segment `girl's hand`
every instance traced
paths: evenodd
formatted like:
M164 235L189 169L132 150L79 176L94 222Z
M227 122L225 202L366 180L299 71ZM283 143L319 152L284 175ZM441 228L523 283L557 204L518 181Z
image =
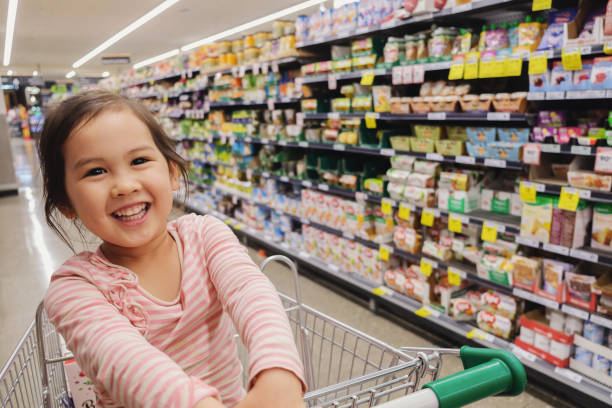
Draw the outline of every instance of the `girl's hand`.
M263 407L270 408L304 408L302 397L302 382L292 373L284 369L277 368L266 370L260 373L256 379L254 385L245 397L235 408L259 408Z
M220 402L216 398L210 397L203 399L196 404L193 408L227 408Z

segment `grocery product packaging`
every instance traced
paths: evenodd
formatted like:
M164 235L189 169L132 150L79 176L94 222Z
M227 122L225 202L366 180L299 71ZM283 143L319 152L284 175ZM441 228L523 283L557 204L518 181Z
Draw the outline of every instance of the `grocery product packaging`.
M574 342L574 336L551 328L550 322L546 317L542 309L535 309L522 315L519 320L520 327L533 331L534 335L534 339L533 344L526 342L521 331L521 336L515 339L515 344L524 349L552 364L559 367L567 367L569 364L569 359L571 351L571 346Z
M566 302L587 310L596 311L596 300L597 302L596 294L592 292L592 288L596 281L596 277L594 276L576 273L568 272L566 274Z
M480 311L477 316L477 324L480 329L506 339L510 338L510 337L514 330L514 328L511 320L505 317L486 311Z
M544 259L542 262L542 272L540 281L536 288L536 294L557 302L562 302L564 298L564 275L574 270L574 265L559 261L550 259Z
M596 295L597 301L596 307L598 312L612 317L612 272L608 270L608 271L598 278L596 282L592 288L592 292ZM609 345L612 345L612 331L611 329L609 339Z
M75 407L87 407L96 408L96 396L94 390L93 383L85 376L75 359L63 362L64 371L68 388L70 392Z
M438 189L438 208L452 212L463 213L467 213L479 209L481 188L477 186L467 191L456 191L444 189Z
M524 202L522 210L520 236L547 243L550 241L550 235L552 218L553 202L552 197L546 196L538 195L535 203L528 203Z
M493 255L484 255L477 265L478 276L485 279L508 286L512 286L513 282L513 263L505 257Z
M593 218L591 240L591 247L607 251L612 251L612 204L595 203L593 210Z
M550 244L563 246L569 248L577 248L585 245L587 234L587 228L591 220L591 208L586 202L581 200L578 205L576 211L563 210L558 207L558 199L553 199L553 212L551 225Z
M539 282L542 266L540 260L517 255L513 255L511 260L514 266L513 271L513 282L514 286L533 292L534 293Z
M520 216L522 211L522 202L519 194L510 192L498 191L487 189L482 189L481 194L480 209L497 213Z
M520 311L517 302L513 297L505 295L497 291L489 290L482 295L482 310L486 310L492 313L506 317L513 320Z

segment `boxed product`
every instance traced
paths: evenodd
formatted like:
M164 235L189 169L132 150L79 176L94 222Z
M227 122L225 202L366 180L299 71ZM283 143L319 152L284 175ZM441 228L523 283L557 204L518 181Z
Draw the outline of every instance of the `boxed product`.
M529 75L529 85L530 83L529 90L531 92L545 92L549 90L550 86L550 79L551 71L547 70L546 72L539 74L535 74Z
M595 283L592 288L593 293L597 296L597 312L611 316L612 316L612 272L608 271L599 277ZM612 346L612 342L609 341L609 345ZM612 330L611 335L612 337Z
M548 362L559 367L567 367L569 364L569 359L571 352L571 347L574 342L574 336L551 328L551 324L544 313L542 309L535 309L520 316L520 326L527 329L533 333L533 342L529 343L528 339L524 336L522 330L520 338L515 339L515 343L520 347L534 354Z
M387 191L390 197L395 200L402 200L404 197L404 191L406 187L403 183L400 183L390 182L387 187Z
M550 83L548 91L552 91L556 92L561 91L566 91L570 89L572 81L572 71L567 71L564 69L561 61L555 61L551 72Z
M476 183L471 173L467 172L444 172L444 171L440 173L438 184L439 189L444 189L458 191L467 191Z
M492 290L489 290L483 294L481 298L482 304L481 309L506 317L510 319L514 319L519 311L519 306L514 298Z
M403 193L403 199L408 202L417 206L422 207L434 207L435 203L436 190L435 189L410 186L405 186Z
M453 299L462 297L467 294L470 287L469 284L464 281L459 286L453 285L448 282L448 276L443 276L434 287L434 295L432 299L432 304L443 312L449 314L450 314L451 301Z
M533 128L532 140L535 142L546 142L548 138L555 138L558 132L558 128L552 127L541 126L537 126Z
M592 288L596 281L594 276L570 272L566 272L566 303L572 304L587 310L596 311L596 294L592 293Z
M393 168L411 171L413 167L414 163L416 159L414 156L402 155L396 155L391 158L391 165Z
M610 191L612 187L612 175L600 174L593 171L581 170L571 170L567 173L569 185L573 187L606 191Z
M422 153L434 153L435 147L435 141L432 139L422 139L414 137L410 137L410 143L411 151Z
M497 129L492 127L467 127L466 130L469 141L476 144L481 143L486 143L495 142L496 140Z
M482 210L505 214L520 216L522 211L522 202L519 194L515 193L501 191L497 191L489 189L483 189L481 193L480 207Z
M442 189L438 189L438 208L452 212L463 213L468 213L473 211L479 209L480 199L480 188L478 186L467 191L458 191Z
M577 140L584 135L586 129L579 127L558 127L556 134L553 135L555 143L562 144L566 144L571 143L572 139Z
M414 172L433 176L437 176L440 170L440 164L436 162L425 161L421 160L414 161Z
M607 56L605 57L598 57L594 59L594 62L592 67L590 79L591 85L591 89L601 90L602 89L612 89L612 57Z
M529 258L518 255L513 255L511 260L514 266L513 271L513 286L521 288L535 293L536 288L539 283L541 272L541 266L542 268L541 260Z
M424 188L434 188L436 183L435 177L427 174L417 173L410 173L405 180L406 185Z
M564 297L564 274L568 273L574 269L573 265L560 261L549 259L544 259L542 262L542 272L540 281L536 288L535 293L548 299L558 302L562 302Z
M411 228L405 228L400 226L396 226L393 237L393 241L396 247L407 252L414 254L420 253L422 244L422 238L420 234L415 230Z
M466 141L468 140L466 128L463 126L446 126L446 133L449 140L458 141Z
M485 279L508 286L512 286L513 282L513 263L504 257L493 255L484 255L477 265L478 276Z
M480 311L477 316L477 324L480 329L506 339L509 339L514 330L513 325L511 320L505 317L486 311Z
M498 128L497 131L500 142L515 143L520 143L524 144L529 142L530 132L530 128Z
M470 156L478 158L486 158L487 156L487 144L485 143L478 143L466 142L466 148Z
M530 203L524 202L522 211L521 220L520 236L547 243L550 241L550 235L552 218L553 202L553 198L549 196L537 195L535 203Z
M435 258L446 262L452 259L453 255L452 251L450 247L439 244L433 241L428 240L424 242L422 250L423 254L428 255Z
M522 157L522 153L523 143L492 142L487 144L487 155L489 158L501 160L514 161L521 161Z
M553 212L551 225L550 244L563 246L569 248L577 248L585 245L587 234L587 227L591 220L591 207L584 201L579 201L576 211L569 211L558 208L559 200L555 197L553 200Z
M586 59L582 61L582 69L574 71L572 75L572 79L571 90L588 90L593 89L592 85L590 81L593 67L595 61L591 59Z
M397 168L392 168L387 171L386 176L389 181L395 183L401 183L406 184L413 173L409 172L411 171L396 169Z
M477 306L473 304L470 300L466 298L461 297L457 298L451 299L450 311L450 315L454 320L459 321L466 321L475 320L478 312Z
M436 152L440 154L452 156L458 156L463 155L464 151L464 142L457 140L436 140L435 143Z
M390 112L391 86L372 86L372 92L374 103L374 112Z

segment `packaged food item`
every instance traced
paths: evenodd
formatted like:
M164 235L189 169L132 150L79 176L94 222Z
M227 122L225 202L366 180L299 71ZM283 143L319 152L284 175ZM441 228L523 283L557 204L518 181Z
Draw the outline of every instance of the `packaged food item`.
M495 142L496 138L496 134L497 132L496 128L486 127L467 127L466 129L468 138L470 142L475 143L484 143Z
M594 248L600 249L608 251L612 251L612 204L595 203L593 210L593 217L591 241L591 246Z
M550 351L550 345L551 339L550 339L544 334L536 332L535 334L534 345L536 348L547 353L551 352Z
M606 56L608 57L599 57L595 58L593 64L590 77L591 89L610 89L612 84L612 57Z
M528 344L533 345L534 345L535 341L535 332L532 330L524 326L520 326L520 340Z
M572 75L572 79L571 90L588 90L592 88L590 80L592 72L594 61L593 59L586 59L582 61L582 69L574 71Z
M393 149L401 151L410 151L410 142L411 138L407 136L393 136L389 139Z
M435 148L437 153L444 155L454 156L458 156L463 155L464 151L464 142L457 140L436 140L435 143Z
M410 145L411 151L422 153L433 153L435 149L435 141L432 139L425 139L421 138L411 137L410 140Z
M570 315L566 315L565 321L564 332L569 335L577 333L579 334L583 332L583 322L585 321L575 316Z
M542 282L540 286L541 290L553 296L557 296L561 293L563 289L562 285L564 273L569 273L573 268L573 266L564 262L548 259L543 259L543 267Z
M484 143L478 143L466 142L466 148L470 156L478 158L483 158L487 157L487 145Z
M445 128L448 139L452 140L453 141L466 141L468 140L466 128L463 126L446 126Z
M458 191L465 191L469 190L474 183L474 180L470 173L464 172L441 172L439 180L438 185L440 189L446 189Z
M533 21L531 16L527 16L525 19L525 22L519 24L518 29L518 48L522 50L526 50L531 51L536 50L541 38L541 25L538 21Z
M487 157L499 160L516 161L521 161L522 157L522 153L523 143L492 142L488 144L487 151Z
M415 254L421 252L422 243L422 239L420 234L415 230L411 228L404 228L396 225L393 237L393 241L396 247L410 253Z
M565 91L570 89L572 81L572 72L564 69L561 61L555 61L552 68L549 87L549 91Z
M566 285L567 289L566 294L566 299L567 303L574 304L585 309L594 310L595 306L594 295L592 292L592 287L596 280L594 276L587 275L570 272L566 272Z
M408 202L417 206L423 207L427 207L432 208L435 204L435 192L436 190L428 188L423 188L411 186L405 186L403 193L403 199Z
M405 41L403 38L393 37L389 37L383 51L385 64L394 65L400 61L400 57L405 51Z
M374 101L374 111L382 113L383 112L390 112L391 86L372 86L372 93Z
M564 313L561 312L556 310L550 309L552 310L546 311L550 313L548 318L549 320L549 327L554 330L557 331L562 332L565 324L565 317Z
M612 188L612 175L600 174L592 171L582 170L574 170L567 173L570 186L580 188L608 191Z
M425 161L421 160L416 160L414 163L414 172L429 175L434 177L438 175L440 168L440 164L436 162Z
M415 162L416 158L414 156L402 155L395 155L391 159L390 158L392 167L394 168L411 171Z
M438 189L438 207L441 209L459 213L467 213L479 209L480 201L480 189L478 186L467 191L458 191L443 189Z
M529 142L530 132L530 128L497 128L497 132L500 142L515 143L520 143L524 144Z
M538 74L533 74L529 75L529 85L530 83L529 90L531 92L543 92L547 91L550 87L550 70L547 70L546 72Z
M484 255L481 259L477 266L478 277L509 286L513 284L513 263L504 257L492 255Z
M423 254L439 259L443 261L450 261L453 255L451 248L442 245L430 240L424 242L422 250Z
M603 374L608 375L608 374L610 370L610 362L607 358L603 356L598 354L594 354L593 356L592 367L594 370Z
M521 219L521 223L520 236L527 238L531 238L546 243L550 241L550 235L552 218L553 202L552 197L538 195L535 203L523 203L523 207Z
M480 208L483 210L502 214L506 214L520 216L522 211L522 202L519 194L502 191L497 191L484 188L481 192Z
M593 353L589 350L579 346L575 346L575 352L574 359L583 364L589 367L591 367L593 358Z
M405 184L398 183L390 182L387 187L387 190L391 198L395 200L402 200L404 197Z
M434 177L430 175L419 173L410 173L405 180L405 183L410 186L425 188L431 188L435 187L436 182Z
M515 299L514 298L495 291L490 290L482 295L482 308L496 314L512 319L516 316L518 307Z
M590 321L584 321L584 327L583 336L588 340L592 342L597 344L602 345L604 341L605 328Z
M492 24L489 30L487 30L485 40L485 50L493 50L497 51L508 47L509 41L507 34L507 25L503 25L502 27L498 29L495 24Z
M541 269L541 261L536 259L529 258L518 255L512 255L512 262L514 266L513 271L513 282L514 286L528 290L533 292L535 287L537 284L540 277Z
M480 329L506 339L508 339L513 331L513 326L511 320L505 317L491 313L487 311L480 311L477 316L477 324Z
M441 126L419 125L414 125L413 128L414 133L417 138L438 140L442 139L444 135L444 128Z
M467 299L463 298L455 298L451 300L450 314L453 319L457 321L469 321L475 319L478 311L476 307Z

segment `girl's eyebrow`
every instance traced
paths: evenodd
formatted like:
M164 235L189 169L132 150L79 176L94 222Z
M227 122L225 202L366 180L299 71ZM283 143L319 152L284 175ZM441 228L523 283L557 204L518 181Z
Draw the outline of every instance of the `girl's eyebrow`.
M77 161L75 165L74 164L74 169L77 169L86 165L92 162L101 161L104 159L95 157L93 158L83 158ZM150 150L155 150L152 146L144 145L143 145L130 150L124 155L128 156L138 152Z

